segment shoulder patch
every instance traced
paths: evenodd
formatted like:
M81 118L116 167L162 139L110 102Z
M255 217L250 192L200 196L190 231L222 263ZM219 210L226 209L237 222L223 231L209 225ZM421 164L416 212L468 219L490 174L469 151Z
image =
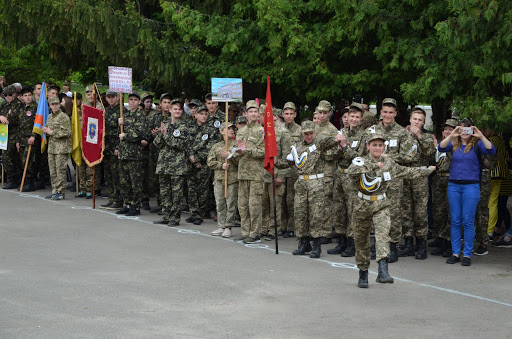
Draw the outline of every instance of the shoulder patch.
M219 120L216 120L214 123L214 127L219 128L221 124Z
M175 137L179 137L181 133L180 130L176 129L175 131L174 129L173 136Z
M365 163L363 158L361 157L357 157L352 160L352 164L354 164L356 166L363 166L364 164Z
M209 137L208 134L203 134L201 138L202 138L203 141L206 141L208 138Z

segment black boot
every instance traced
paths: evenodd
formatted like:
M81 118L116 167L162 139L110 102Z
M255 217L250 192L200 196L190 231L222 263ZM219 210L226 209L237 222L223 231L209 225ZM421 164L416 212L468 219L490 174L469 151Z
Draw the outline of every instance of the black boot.
M327 244L332 243L332 238L328 237L321 237L320 239L320 243L323 244Z
M445 250L442 254L443 257L450 257L452 255L452 251L451 240L446 240L446 242L447 246Z
M136 216L140 215L140 208L138 208L140 207L130 206L129 211L124 215L129 216Z
M406 237L405 240L405 244L402 250L398 251L398 257L414 256L415 254L413 238L411 237Z
M129 212L130 208L129 206L124 206L124 207L116 212L116 214L125 214Z
M388 270L388 259L383 259L378 262L378 275L376 281L376 282L383 283L393 283L394 279L389 275Z
M313 246L312 250L310 254L310 258L319 258L322 251L321 250L321 238L314 238L313 241Z
M298 249L293 251L292 254L295 255L303 255L312 250L311 246L309 242L309 238L307 237L301 237L303 238L299 238L299 244Z
M417 238L416 241L417 246L417 250L416 254L415 259L423 260L427 258L428 256L427 250L427 246L426 239L422 238Z
M398 261L398 256L397 243L391 242L390 245L389 262L389 263L393 263Z
M12 178L9 178L6 183L2 188L5 189L14 189L18 187L16 180Z
M368 288L368 270L364 271L363 270L359 270L359 276L358 287L361 288Z
M443 239L439 237L436 238L436 239L428 244L428 247L440 247Z
M431 255L438 256L442 255L443 253L447 248L447 240L443 239L444 238L439 238L438 245L439 243L439 246L431 251Z
M22 187L22 192L30 192L35 191L35 186L33 180L28 179L24 184L23 189Z
M336 247L331 249L328 249L327 252L329 254L341 254L345 249L347 245L347 239L345 236L341 236L341 234L338 239L338 243Z
M352 238L347 238L347 246L343 252L341 254L342 257L351 257L355 256L355 250L354 239Z

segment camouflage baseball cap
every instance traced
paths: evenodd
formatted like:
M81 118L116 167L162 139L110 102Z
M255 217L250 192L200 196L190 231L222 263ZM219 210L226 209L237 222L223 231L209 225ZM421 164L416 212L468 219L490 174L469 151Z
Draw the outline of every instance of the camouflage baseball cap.
M87 87L86 85L85 91L88 92L92 92L93 90L93 85L88 85Z
M458 125L458 123L456 119L450 118L445 121L444 126L450 126L454 128Z
M3 93L14 93L16 92L16 88L14 86L10 85L8 86L7 86L3 89Z
M240 124L247 123L247 118L244 116L240 115L236 117L235 124Z
M349 107L349 109L354 109L358 110L363 113L364 113L364 109L361 103L354 102L353 101Z
M377 132L375 133L370 133L370 135L367 141L367 143L369 143L374 140L379 139L386 141L384 134Z
M171 105L177 103L181 104L182 105L183 105L183 101L179 98L175 98L171 100Z
M313 121L308 120L301 122L301 131L302 133L307 132L314 132L315 130L315 125L313 122Z
M282 110L285 111L283 110L290 109L294 109L292 110L296 111L296 107L294 103L292 102L286 102Z
M117 96L117 92L111 91L112 90L107 90L106 92L106 96Z
M274 106L273 111L273 115L276 116L283 118L282 117L282 110L278 108L275 108Z
M162 101L164 99L168 99L172 101L172 97L171 94L167 93L163 93L163 95L162 93L159 100Z
M58 97L50 97L48 100L48 102L50 105L56 103L60 103L60 101Z
M141 98L141 101L144 101L149 98L153 99L155 97L150 93L144 93Z
M329 101L323 100L321 101L320 101L318 106L315 108L319 111L331 111L332 107L332 106Z
M208 112L208 110L206 106L202 105L198 107L196 111L196 114L202 111L204 111Z
M128 97L134 96L138 98L140 101L140 97L141 98L139 93L136 91L131 91L133 92L129 94Z
M246 104L246 108L245 106L246 111L250 109L250 108L254 108L259 109L259 107L256 101L254 100L249 100Z
M203 106L200 100L196 99L192 99L189 104L188 106L191 107L189 106L194 106L198 107Z
M265 105L261 104L263 105L260 105L259 109L259 113L262 114L266 113L265 112Z
M223 131L221 130L225 130L226 126L226 123L224 122L220 125L219 130ZM227 126L228 128L233 126L233 123L228 121L228 126Z
M382 101L382 105L389 104L387 105L392 105L396 107L397 107L397 103L395 99L391 98L386 98Z

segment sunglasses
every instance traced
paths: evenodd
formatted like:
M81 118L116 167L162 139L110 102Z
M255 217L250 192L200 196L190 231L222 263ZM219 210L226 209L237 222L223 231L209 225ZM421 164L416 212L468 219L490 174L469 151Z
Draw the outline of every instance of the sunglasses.
M9 97L15 95L12 93L5 93L4 95L5 97Z

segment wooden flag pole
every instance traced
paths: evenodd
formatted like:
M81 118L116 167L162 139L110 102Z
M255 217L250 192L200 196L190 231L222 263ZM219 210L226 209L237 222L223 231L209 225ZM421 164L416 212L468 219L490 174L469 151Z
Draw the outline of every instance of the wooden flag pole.
M25 163L22 179L20 187L20 192L23 192L23 188L26 176L27 168L28 168L28 164L31 152L32 145L29 145L29 147L26 160Z
M93 209L95 209L95 203L96 195L95 182L96 166L92 166L93 172L93 176L92 181L93 179L92 186L92 199ZM95 91L93 93L94 97L94 101L93 105L96 109L96 104L97 90L96 84L94 82L94 87Z
M76 181L75 179L76 183L76 195L74 196L78 196L79 192L79 175L78 170L79 172L79 168L78 164L75 163L76 167L75 165L75 173Z
M123 108L124 104L123 93L120 93L120 117L123 118ZM121 124L120 127L121 134L124 133L123 128L123 124Z
M225 109L225 137L224 135L225 143L225 150L227 153L228 149L228 102L226 102ZM225 177L224 193L224 197L227 198L228 175L228 170L226 169L225 168L224 179ZM227 156L225 161L226 165L228 163Z

